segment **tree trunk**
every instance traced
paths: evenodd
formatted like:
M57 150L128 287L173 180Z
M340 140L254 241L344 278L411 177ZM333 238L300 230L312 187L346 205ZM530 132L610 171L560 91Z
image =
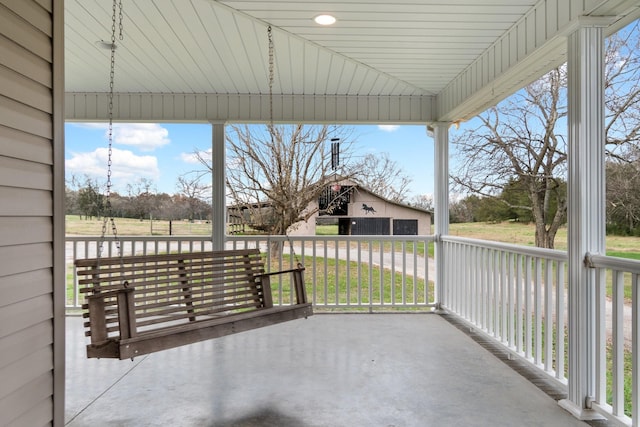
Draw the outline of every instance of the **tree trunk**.
M271 258L275 260L279 260L283 251L283 242L279 241L271 241L269 244L269 249Z
M535 238L535 243L536 247L551 249L554 249L554 244L556 233L553 229L547 229L545 224L540 221L536 221Z

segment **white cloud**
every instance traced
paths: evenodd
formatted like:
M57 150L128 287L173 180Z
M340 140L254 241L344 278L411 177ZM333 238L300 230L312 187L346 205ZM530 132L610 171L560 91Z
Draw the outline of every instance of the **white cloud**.
M211 160L212 156L212 148L204 151L199 151L198 153L192 152L184 152L180 154L180 157L183 162L190 164L200 164L200 160L198 159L198 155L203 159Z
M157 148L166 145L170 143L169 134L168 130L157 124L149 123L132 123L130 124L114 124L113 129L113 139L115 144L134 146L143 151L152 151Z
M148 178L154 181L159 180L160 172L158 166L157 158L153 156L138 156L128 150L121 150L113 147L112 154L112 174L111 176L113 185L121 191L124 189L127 183L132 183L141 178ZM86 175L97 180L101 183L105 182L107 178L107 173L108 149L101 147L92 152L76 153L72 153L72 157L65 162L67 173L76 175L82 177Z
M169 136L169 131L158 124L152 123L113 123L113 144L124 145L135 147L141 151L152 151L171 142ZM108 123L101 122L99 123L72 123L77 127L91 129L104 129L104 136L106 141L108 138Z
M378 129L388 132L393 132L399 129L401 127L398 125L378 125Z

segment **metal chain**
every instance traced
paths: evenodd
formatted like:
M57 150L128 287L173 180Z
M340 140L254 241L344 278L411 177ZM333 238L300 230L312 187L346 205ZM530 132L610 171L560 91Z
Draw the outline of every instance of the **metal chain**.
M122 1L120 0L119 5L119 40L123 41L122 40L124 39L123 30L123 10Z
M267 31L268 37L268 59L269 69L268 67L269 75L269 105L270 123L269 121L270 128L269 130L271 135L272 143L274 138L273 133L273 95L274 73L274 46L273 39L272 28L269 24Z
M273 88L275 76L274 46L272 28L270 24L267 29L268 41L268 50L269 94L269 130L272 146L274 145L274 130L273 97ZM303 266L296 253L291 239L286 230L284 232L290 247L290 251L296 262L298 268L302 268Z
M123 41L123 15L122 0L113 0L112 11L112 16L110 54L110 73L108 103L108 115L109 119L108 128L108 149L107 172L107 178L105 200L105 205L106 211L103 217L101 236L99 244L98 258L102 253L107 230L107 224L110 223L111 229L114 236L117 251L119 256L122 256L121 246L113 213L111 201L112 175L113 133L113 103L114 93L115 71L116 30L116 21L119 20L119 39Z

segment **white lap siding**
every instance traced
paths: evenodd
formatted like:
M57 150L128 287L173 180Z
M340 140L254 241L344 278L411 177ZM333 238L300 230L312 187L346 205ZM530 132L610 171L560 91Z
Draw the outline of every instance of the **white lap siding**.
M60 247L64 231L63 210L63 182L62 103L63 84L62 49L62 0L0 0L0 426L31 426L62 425L64 409L64 303L61 299L64 290Z

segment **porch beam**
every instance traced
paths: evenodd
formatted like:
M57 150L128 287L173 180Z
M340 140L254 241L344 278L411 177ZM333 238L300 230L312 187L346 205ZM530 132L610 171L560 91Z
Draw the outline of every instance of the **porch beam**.
M595 276L594 271L586 267L583 261L587 253L605 254L605 183L604 150L605 133L604 126L604 38L602 26L596 21L591 20L583 23L568 37L568 132L569 136L568 157L568 332L569 336L568 359L568 397L559 403L581 420L601 418L591 407L595 392Z
M434 249L436 278L436 306L438 310L446 302L444 298L445 284L444 272L445 266L443 252L443 245L441 236L448 235L449 231L449 212L448 208L449 194L449 122L434 122L428 128L433 130L433 135L435 144L434 181L434 209L435 213L434 224L436 240Z
M334 123L351 124L373 123L413 124L424 123L434 120L435 96L422 94L377 96L363 95L321 95L299 94L274 94L272 112L268 95L260 94L171 93L115 93L114 98L114 116L117 121L132 122L177 122L202 123L219 121L249 123L266 123L272 118L277 123ZM108 93L66 93L65 115L68 121L108 121Z
M212 122L212 223L212 246L214 251L223 250L225 246L226 238L226 232L225 228L226 220L226 195L225 188L226 174L225 167L226 163L225 148L225 122Z

